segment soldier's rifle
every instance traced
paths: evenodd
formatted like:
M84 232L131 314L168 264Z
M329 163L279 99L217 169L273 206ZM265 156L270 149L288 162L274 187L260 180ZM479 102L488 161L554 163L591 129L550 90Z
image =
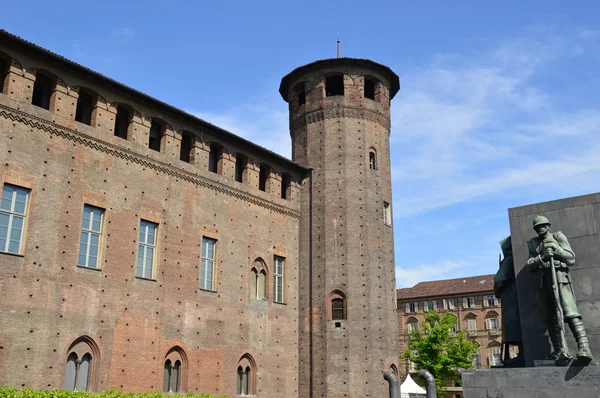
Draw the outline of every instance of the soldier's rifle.
M564 316L560 298L560 292L557 279L557 275L556 270L554 264L554 257L553 255L549 257L550 270L552 279L552 288L554 296L556 306L557 316L557 321L559 325L561 342L564 354L567 354L567 349L564 326ZM551 236L544 239L544 247L548 243L556 241Z

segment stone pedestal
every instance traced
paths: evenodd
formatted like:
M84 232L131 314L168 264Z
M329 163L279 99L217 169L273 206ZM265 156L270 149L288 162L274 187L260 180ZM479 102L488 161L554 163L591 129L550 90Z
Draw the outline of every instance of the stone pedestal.
M525 368L468 370L462 372L464 398L576 398L600 398L600 367L595 362L586 366L579 366L575 363L565 367L546 366Z

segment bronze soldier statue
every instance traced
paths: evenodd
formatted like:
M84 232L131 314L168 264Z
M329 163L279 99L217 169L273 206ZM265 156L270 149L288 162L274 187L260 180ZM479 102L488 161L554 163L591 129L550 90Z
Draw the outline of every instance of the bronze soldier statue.
M503 364L506 367L517 367L525 365L523 347L518 301L512 249L511 237L509 236L501 241L500 243L504 258L500 262L499 269L494 278L494 288L495 296L503 301L501 308L502 314ZM518 346L518 355L514 358L510 358L510 346Z
M568 352L564 336L564 322L568 324L577 342L578 349L577 359L591 361L592 355L580 313L579 315L568 267L575 265L575 255L565 235L561 231L550 233L551 224L546 217L537 215L533 221L533 227L538 236L528 241L529 257L527 264L528 269L533 272L540 272L540 284L538 288L538 297L542 312L553 347L553 351L548 358L559 361L568 361L571 357Z

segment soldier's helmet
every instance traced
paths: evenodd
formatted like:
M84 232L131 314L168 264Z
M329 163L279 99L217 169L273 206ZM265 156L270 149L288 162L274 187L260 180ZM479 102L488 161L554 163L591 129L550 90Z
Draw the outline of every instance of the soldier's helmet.
M550 226L551 224L548 219L544 216L536 215L536 216L533 220L533 228L535 228L540 225L548 225Z

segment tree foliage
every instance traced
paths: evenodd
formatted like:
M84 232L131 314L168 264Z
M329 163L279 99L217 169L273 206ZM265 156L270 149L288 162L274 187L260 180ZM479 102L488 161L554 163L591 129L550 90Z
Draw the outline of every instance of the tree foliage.
M437 312L430 312L426 314L425 321L421 328L412 331L407 351L401 355L402 359L411 360L418 368L428 370L436 380L436 388L438 397L444 397L446 392L443 390L444 382L460 381L460 376L457 370L461 368L468 369L473 368L473 357L478 351L478 346L475 342L468 340L464 332L454 332L458 319L453 313L446 311L443 315Z
M226 398L224 397L217 397L210 394L195 394L190 392L184 395L180 394L164 394L160 392L126 393L121 391L113 390L109 390L99 393L94 393L58 390L36 390L29 388L25 388L21 390L7 386L0 386L0 398L166 398L167 396L170 398Z

